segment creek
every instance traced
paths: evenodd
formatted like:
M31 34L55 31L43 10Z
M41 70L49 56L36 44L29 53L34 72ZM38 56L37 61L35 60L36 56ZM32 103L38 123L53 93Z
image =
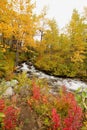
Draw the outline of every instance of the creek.
M38 78L39 79L46 79L49 85L50 87L51 85L52 90L51 88L50 92L56 92L58 88L62 86L66 86L66 89L70 91L75 91L79 88L81 87L81 91L85 90L86 88L87 90L87 83L79 80L80 79L65 78L61 78L53 76L51 76L47 74L45 74L45 73L40 71L33 66L32 63L28 62L30 63L25 64L27 63L22 63L20 66L19 65L17 70L18 72L23 71L27 72L28 76L30 77L34 76Z

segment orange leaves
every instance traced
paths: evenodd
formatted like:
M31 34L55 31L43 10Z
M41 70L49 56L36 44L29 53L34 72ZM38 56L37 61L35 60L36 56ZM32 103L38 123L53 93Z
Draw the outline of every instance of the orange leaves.
M37 100L41 99L40 98L40 90L38 86L33 86L33 91L32 89L33 94L33 98Z
M48 103L48 101L47 96L43 95L42 98L42 102L46 104Z

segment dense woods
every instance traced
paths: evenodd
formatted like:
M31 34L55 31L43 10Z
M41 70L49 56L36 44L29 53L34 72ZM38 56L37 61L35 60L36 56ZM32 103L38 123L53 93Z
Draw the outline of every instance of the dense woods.
M73 77L84 77L84 79L87 75L87 65L86 67L87 59L87 11L85 7L84 11L84 15L80 17L80 15L76 9L73 10L72 15L70 22L66 25L65 29L66 30L61 33L58 28L58 26L55 20L56 19L48 19L46 16L46 8L43 9L40 15L36 15L33 10L35 9L35 5L31 1L23 3L24 2L18 2L15 0L7 2L6 0L2 0L4 1L0 1L0 8L1 6L0 13L0 65L0 77L6 76L9 77L6 75L12 76L15 68L18 64L18 63L26 60L30 60L34 63L36 67L47 72L48 73L52 75L60 76ZM35 36L40 37L38 41Z
M49 27L50 27L48 31L47 29L43 37L43 44L45 43L44 47L43 54L41 52L41 56L40 53L38 58L37 56L36 62L36 66L51 73L51 74L56 75L72 77L76 77L81 76L85 77L87 75L86 70L86 60L87 36L87 32L86 17L82 17L79 15L77 10L73 10L72 17L70 22L66 27L66 32L60 34L57 28L58 28L56 22L53 20L48 23Z

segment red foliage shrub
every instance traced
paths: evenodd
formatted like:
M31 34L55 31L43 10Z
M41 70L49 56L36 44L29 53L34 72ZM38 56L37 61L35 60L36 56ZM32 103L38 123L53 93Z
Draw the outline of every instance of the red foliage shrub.
M11 130L12 129L13 130L15 128L17 121L17 109L13 108L15 107L10 106L8 107L7 108L4 113L5 113L6 116L4 121L5 127L6 130Z
M81 125L82 119L82 114L83 116L82 111L82 110L79 106L75 105L77 106L74 106L74 108L70 109L68 113L68 115L64 120L65 128L62 130L77 130L81 127L82 123Z
M77 130L81 128L82 124L82 120L83 116L82 109L77 103L75 99L74 94L70 93L72 92L67 92L65 86L63 89L57 96L50 95L50 97L49 97L46 95L45 94L43 95L40 90L39 86L36 86L34 83L32 94L33 92L33 97L32 99L32 95L29 101L29 105L33 107L32 108L34 107L34 110L40 115L40 119L42 116L42 120L46 130L47 127L49 127L49 129L56 130ZM37 102L38 100L38 104Z
M0 112L4 113L5 115L5 117L3 121L4 125L4 128L2 129L9 130L14 130L14 129L16 126L18 114L18 110L12 106L7 106L5 105L5 101L1 99L0 100Z
M60 126L60 117L57 113L55 108L53 108L52 111L52 118L53 126L53 130L57 130Z
M40 88L38 86L34 85L33 88L32 93L33 91L33 97L34 99L39 100L40 98Z
M54 108L52 113L54 113L53 116L55 118L52 118L52 122L54 123L54 128L57 129L59 128L61 130L76 130L80 129L82 125L82 121L83 115L82 109L77 103L75 99L74 94L70 93L72 92L67 92L65 88L63 88L62 93L58 96L56 100L57 100L56 103L55 108ZM61 118L62 119L58 118L58 117L59 115ZM57 117L58 119L58 120L57 122ZM58 125L55 125L56 124Z
M3 111L5 107L5 103L3 99L0 99L0 112L4 112Z

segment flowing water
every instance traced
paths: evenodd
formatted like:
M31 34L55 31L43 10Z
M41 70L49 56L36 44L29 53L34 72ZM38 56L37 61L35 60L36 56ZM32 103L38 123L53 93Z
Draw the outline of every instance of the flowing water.
M48 83L49 81L50 86L53 86L51 87L55 89L61 86L66 86L67 90L74 91L78 89L80 86L83 91L86 87L87 89L87 83L84 82L76 79L65 78L61 78L53 76L51 76L47 74L45 74L45 73L38 70L30 63L29 64L23 63L20 68L20 65L19 67L20 69L18 70L25 71L27 72L29 76L33 75L39 78L40 79L47 79Z

